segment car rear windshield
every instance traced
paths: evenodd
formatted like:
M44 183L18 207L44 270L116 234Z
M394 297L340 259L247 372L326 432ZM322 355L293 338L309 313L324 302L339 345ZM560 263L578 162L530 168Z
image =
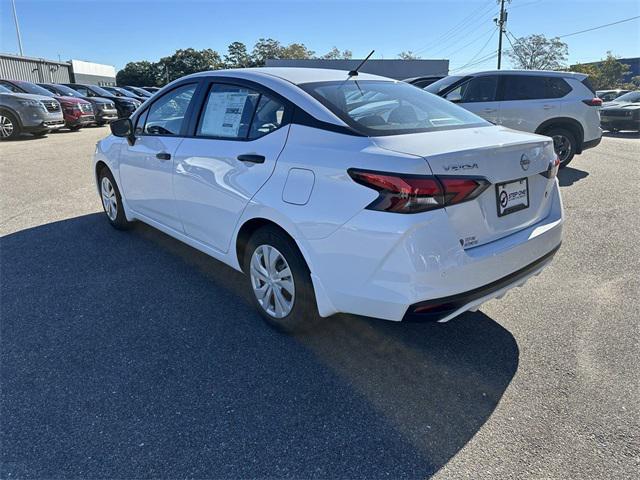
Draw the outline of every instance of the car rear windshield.
M640 102L640 91L632 91L634 92L629 92L616 98L615 99L616 102Z
M404 82L369 80L360 81L351 79L343 81L319 82L299 85L307 92L323 104L357 132L370 136L393 135L492 125L473 113Z

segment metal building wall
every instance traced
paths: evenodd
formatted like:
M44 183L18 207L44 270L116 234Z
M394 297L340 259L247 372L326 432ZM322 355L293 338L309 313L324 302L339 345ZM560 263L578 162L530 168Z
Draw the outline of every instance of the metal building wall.
M0 54L0 77L7 79L22 80L34 82L59 83L66 83L71 82L71 67L68 63L52 61L41 59L3 54Z

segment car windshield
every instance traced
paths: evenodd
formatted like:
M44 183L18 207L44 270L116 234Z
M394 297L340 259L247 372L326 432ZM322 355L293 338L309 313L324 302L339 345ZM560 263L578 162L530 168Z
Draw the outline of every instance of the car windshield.
M50 97L54 95L53 93L33 83L20 81L21 82L15 82L16 86L28 93L33 94L41 95Z
M424 90L430 93L438 95L445 90L456 83L457 83L469 77L465 76L457 75L452 75L443 78L425 87L424 86Z
M632 91L634 92L629 92L616 98L615 100L617 101L626 102L640 102L640 91Z
M121 93L125 96L133 98L137 98L137 96L133 93L123 88L118 87L114 87L115 90Z
M492 125L479 117L458 106L404 82L369 80L360 81L352 80L343 81L338 81L303 84L299 86L317 99L355 130L369 136L392 135Z
M12 93L10 89L9 89L4 86L0 85L0 93Z
M112 97L114 96L114 94L98 86L94 85L93 84L90 88L93 92L99 95L99 96Z
M62 95L73 97L81 98L84 96L83 95L69 87L62 85L55 85L51 87Z

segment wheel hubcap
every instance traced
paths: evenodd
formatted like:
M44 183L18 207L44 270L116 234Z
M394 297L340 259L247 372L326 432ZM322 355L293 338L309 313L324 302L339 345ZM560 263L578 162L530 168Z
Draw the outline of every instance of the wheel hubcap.
M554 144L554 149L559 158L560 162L563 163L567 160L570 155L572 150L571 143L568 138L562 135L555 135L552 137Z
M101 181L102 202L105 211L107 215L110 220L115 221L117 214L117 199L113 185L107 177L103 177Z
M260 245L253 253L250 263L250 277L255 296L261 307L270 315L276 318L282 318L289 314L293 307L295 296L294 280L289 266L283 255L276 249L269 245Z
M14 126L11 120L7 117L0 115L0 136L4 138L9 137L11 136L14 130Z

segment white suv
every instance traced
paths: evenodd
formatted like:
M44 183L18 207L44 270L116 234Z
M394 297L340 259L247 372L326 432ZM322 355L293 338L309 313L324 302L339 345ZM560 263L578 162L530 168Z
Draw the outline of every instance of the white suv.
M493 123L515 129L553 137L555 150L561 160L561 166L566 166L572 159L575 154L580 154L583 150L597 146L601 140L599 108L602 103L589 83L587 75L569 72L521 70L494 70L459 76L448 76L426 87L426 91L436 94L462 106Z

